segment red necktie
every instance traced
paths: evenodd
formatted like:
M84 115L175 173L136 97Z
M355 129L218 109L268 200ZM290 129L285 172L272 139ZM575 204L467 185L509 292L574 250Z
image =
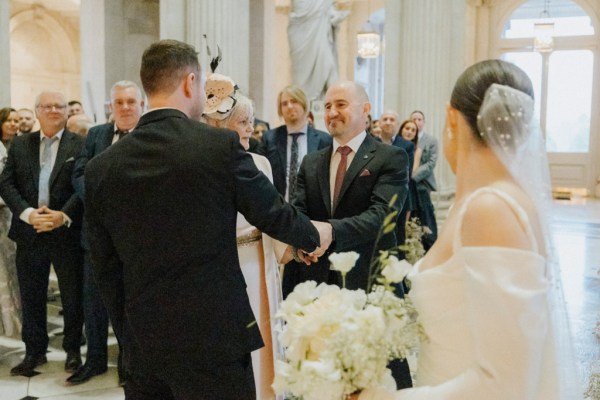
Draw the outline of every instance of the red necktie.
M334 188L333 205L336 206L339 199L337 198L339 197L342 185L345 175L347 167L347 155L353 150L347 146L341 146L336 150L341 154L341 159L337 169Z

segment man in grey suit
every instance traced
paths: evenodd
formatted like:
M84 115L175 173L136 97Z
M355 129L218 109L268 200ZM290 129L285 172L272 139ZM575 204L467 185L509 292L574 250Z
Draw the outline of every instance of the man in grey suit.
M416 182L418 204L413 215L418 218L423 226L427 226L431 231L431 234L423 236L423 244L426 251L431 247L437 238L437 226L434 208L431 199L431 191L437 190L437 184L435 178L434 171L437 161L439 152L437 139L424 131L425 119L423 112L415 109L411 114L411 118L416 122L418 129L418 147L422 149L422 153L419 166L411 178Z
M265 133L260 146L257 152L267 157L272 167L274 184L277 189L288 201L292 200L296 187L298 170L304 156L332 144L332 139L327 133L313 128L308 123L308 116L309 112L308 101L304 92L299 87L291 85L285 88L278 94L278 114L285 120L285 125L280 126Z
M76 161L73 173L73 186L81 199L85 201L84 180L84 173L86 165L90 159L99 154L118 141L135 128L141 116L144 105L143 95L140 89L134 82L125 80L114 83L111 89L111 105L114 121L91 128L86 139L85 145ZM85 326L88 345L87 355L85 364L66 380L70 384L82 384L97 375L103 374L107 369L108 354L107 349L108 327L108 314L100 295L93 274L90 256L90 248L85 230L82 233L82 246L84 250L84 284L83 299ZM120 380L124 378L119 362L119 370Z

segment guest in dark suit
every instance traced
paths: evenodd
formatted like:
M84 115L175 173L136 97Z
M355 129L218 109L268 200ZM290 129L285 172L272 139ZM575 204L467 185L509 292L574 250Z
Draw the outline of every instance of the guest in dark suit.
M80 243L82 204L71 183L71 176L75 159L81 150L83 139L65 129L66 118L66 101L63 93L48 91L41 93L36 100L36 114L42 130L15 138L12 143L5 168L0 178L0 194L13 214L9 237L17 243L16 263L22 302L23 318L22 338L26 346L25 359L11 370L11 375L31 375L35 367L46 362L46 353L48 345L46 302L50 265L54 266L58 279L64 315L64 334L63 347L67 354L65 370L71 373L81 365L80 347L83 324L82 299L82 271L83 255Z
M387 250L397 246L394 232L385 235L376 243L378 234L385 217L390 211L389 204L393 196L397 195L396 208L401 209L407 196L408 170L408 158L406 152L400 148L379 143L365 132L365 125L371 106L364 88L353 82L341 82L329 88L325 98L325 122L333 140L333 145L306 156L301 166L298 179L298 190L293 204L313 220L328 222L327 227L332 230L333 242L327 251L332 252L356 251L360 256L355 266L346 276L346 287L350 289L367 289L370 259L376 250ZM309 280L342 286L340 274L330 270L330 264L326 253L315 263L308 266L295 262L289 262L285 267L283 278L283 293L286 297L297 284ZM412 386L408 363L396 361L391 367L399 388ZM303 258L302 251L296 251L297 258Z
M415 149L415 145L409 141L404 139L400 134L400 121L399 116L394 110L387 110L379 117L381 132L380 138L384 144L390 144L405 150L408 156L409 166L408 173L410 181L414 163ZM409 183L409 193L403 207L399 214L396 227L396 238L399 245L404 243L406 238L405 227L407 218L413 208L411 188Z
M73 173L73 184L82 201L85 200L84 181L84 173L87 162L134 129L140 119L144 105L143 95L140 89L134 82L125 80L115 83L111 89L111 111L115 121L90 128L84 147L76 161ZM95 376L106 372L108 358L107 349L108 327L109 320L107 311L101 298L93 275L90 257L90 248L86 233L84 228L82 235L82 246L85 252L84 257L84 282L83 299L86 335L87 339L87 352L85 364L66 380L71 384L81 384ZM119 364L119 377L124 380L124 375Z
M298 86L288 86L281 91L278 96L278 115L284 119L285 124L269 131L264 134L258 152L266 157L270 161L273 172L274 185L281 194L285 196L286 200L290 200L294 197L290 195L290 186L293 195L297 180L297 171L305 155L331 145L332 141L330 136L325 132L315 129L308 124L309 105L305 93Z
M255 226L268 235L311 252L319 246L328 247L331 238L325 234L321 237L308 218L286 203L265 175L258 171L249 154L244 151L237 134L200 123L205 100L204 83L195 48L173 39L153 43L142 56L141 79L148 98L150 111L143 115L133 133L89 161L85 173L85 213L96 281L114 327L124 335L123 352L133 360L125 387L126 399L251 399L256 397L249 353L263 345L248 299L245 282L238 261L236 241L236 219L238 210Z

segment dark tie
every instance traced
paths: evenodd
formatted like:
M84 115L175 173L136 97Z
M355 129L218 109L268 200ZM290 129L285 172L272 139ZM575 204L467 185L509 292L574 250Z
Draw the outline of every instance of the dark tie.
M38 195L38 206L40 207L49 205L49 181L52 169L52 155L51 146L54 141L59 140L56 136L49 138L44 136L42 140L43 147L39 178Z
M338 199L346 172L347 166L347 156L353 150L347 146L339 146L337 152L341 154L341 159L337 169L334 188L333 203L334 207L337 205Z
M116 133L118 136L119 140L125 137L129 132L130 131L117 129Z
M297 133L292 133L290 134L293 140L291 145L290 164L288 191L289 195L288 200L291 202L295 193L297 185L297 174L299 166L298 137L303 133L301 132Z

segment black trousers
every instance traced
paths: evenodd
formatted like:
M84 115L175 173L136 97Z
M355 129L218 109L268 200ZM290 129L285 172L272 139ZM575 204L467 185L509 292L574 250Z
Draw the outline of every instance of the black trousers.
M222 364L215 362L213 366L203 368L199 366L188 365L176 370L165 370L158 373L151 373L141 372L137 367L131 370L124 388L126 400L242 400L256 400L256 393L250 353L246 354L241 359L229 364Z
M411 218L416 216L419 220L422 226L427 226L432 232L423 236L422 241L425 251L428 251L433 245L437 239L438 234L437 229L437 224L433 205L430 194L430 189L425 184L417 183L417 192L418 204L417 209L411 213Z
M47 294L49 279L50 265L53 265L57 275L63 309L64 329L63 349L68 352L80 352L83 323L83 311L82 304L83 252L78 243L63 243L48 236L42 236L30 243L17 243L16 259L17 271L22 303L23 320L22 339L26 346L26 354L31 355L42 355L46 353L49 340L47 330Z

